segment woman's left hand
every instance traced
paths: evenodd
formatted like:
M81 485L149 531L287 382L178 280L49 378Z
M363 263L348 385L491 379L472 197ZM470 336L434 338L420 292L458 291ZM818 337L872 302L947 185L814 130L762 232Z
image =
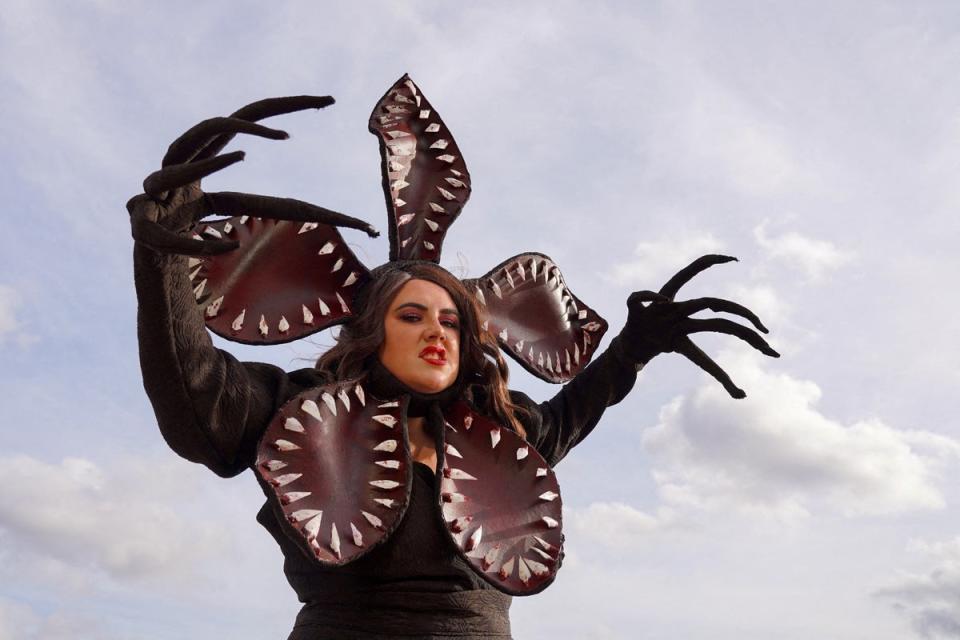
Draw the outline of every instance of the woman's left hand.
M707 297L678 302L673 299L680 288L698 274L711 266L737 260L733 257L720 255L706 255L699 258L673 276L658 292L648 291L633 292L627 302L629 311L627 323L618 338L626 354L639 364L644 364L659 353L678 352L719 381L733 398L745 398L745 392L736 386L726 372L690 340L690 335L699 332L715 332L736 336L768 356L779 357L778 353L754 330L730 320L721 318L697 319L689 316L704 310L734 314L747 319L761 332L768 333L767 329L752 311L734 302L718 298Z

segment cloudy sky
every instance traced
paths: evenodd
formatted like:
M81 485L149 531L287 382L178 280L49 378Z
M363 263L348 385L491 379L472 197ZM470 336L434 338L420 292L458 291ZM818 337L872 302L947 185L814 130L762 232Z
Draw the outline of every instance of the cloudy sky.
M620 329L630 291L658 287L677 269L701 253L724 252L741 258L698 277L683 293L732 297L761 313L783 358L773 362L722 336L700 339L750 397L737 402L680 356L660 356L642 374L635 390L557 470L564 493L569 558L550 590L512 605L516 638L779 639L960 639L960 430L956 409L960 378L960 302L955 294L960 234L960 9L955 2L590 2L381 3L251 2L57 2L4 0L0 13L0 182L4 230L0 242L0 640L96 639L281 638L289 631L298 603L282 577L280 552L253 518L263 498L250 473L228 482L177 458L162 443L138 377L129 230L124 204L182 129L261 97L307 93L335 95L335 107L272 121L292 134L290 141L238 140L248 160L206 182L207 187L302 198L384 225L377 144L365 127L370 108L392 82L409 71L454 132L473 176L473 197L445 242L445 266L475 276L522 250L548 253L575 292ZM331 342L324 336L273 349L228 347L241 357L298 368ZM357 253L371 267L385 259L387 242L349 235ZM544 399L556 390L515 367L512 386Z

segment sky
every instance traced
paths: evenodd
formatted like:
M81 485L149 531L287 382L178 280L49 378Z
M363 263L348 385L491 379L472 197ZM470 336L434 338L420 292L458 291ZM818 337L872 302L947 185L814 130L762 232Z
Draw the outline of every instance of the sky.
M740 261L710 269L681 290L681 297L724 296L752 307L769 327L780 360L765 359L728 336L696 338L749 395L739 402L680 355L664 354L647 365L630 397L608 411L597 430L556 468L563 491L567 559L554 584L540 595L515 599L511 612L515 638L888 640L960 638L960 433L955 402L960 385L957 278L960 194L960 6L953 2L352 2L77 2L5 0L0 8L0 179L4 231L0 243L0 640L283 638L291 628L299 603L283 579L279 549L253 518L263 498L250 472L227 481L172 454L163 443L139 379L129 227L124 206L176 136L193 124L263 97L310 93L336 96L334 107L269 120L292 134L288 142L236 139L247 160L205 181L205 188L301 198L385 226L377 143L365 124L375 102L402 73L410 73L454 134L473 177L473 196L446 237L443 265L460 275L476 277L517 252L538 251L553 257L573 291L611 323L606 343L622 327L630 291L658 288L680 267L704 252L736 255ZM301 369L333 342L324 333L290 345L254 348L217 342L241 358ZM359 257L371 268L386 259L387 241L344 232ZM514 365L511 386L543 400L557 391Z

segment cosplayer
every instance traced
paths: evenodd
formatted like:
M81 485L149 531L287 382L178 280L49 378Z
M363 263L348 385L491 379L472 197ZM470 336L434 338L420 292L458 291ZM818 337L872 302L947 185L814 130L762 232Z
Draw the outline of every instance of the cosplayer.
M332 104L332 98L298 97L266 100L194 126L170 146L161 169L144 180L144 193L128 202L133 231L140 353L144 382L164 438L177 453L227 478L253 468L267 499L257 518L282 547L286 577L304 605L289 638L510 638L509 596L537 593L552 583L563 557L561 498L553 467L596 426L604 411L632 390L638 369L660 352L679 352L715 377L736 399L744 396L722 369L692 343L690 334L707 331L733 334L769 356L777 356L756 331L726 319L694 319L689 316L708 309L738 315L766 333L757 316L739 304L714 298L674 302L678 289L702 270L734 258L706 255L681 271L659 290L631 294L627 324L604 352L595 353L608 324L569 290L557 266L546 256L531 252L509 258L480 278L461 281L438 266L443 238L470 196L470 177L457 144L419 88L405 75L377 103L369 122L380 143L383 183L389 217L390 261L369 271L348 248L337 227L377 233L365 222L300 201L236 193L204 193L199 180L242 159L242 152L217 155L238 132L282 140L287 134L255 123L266 117ZM212 345L207 329L236 342L263 344L291 341L340 324L336 345L311 368L289 373L269 364L240 362ZM564 386L555 397L541 404L508 389L504 352L535 376ZM211 213L232 217L202 223Z

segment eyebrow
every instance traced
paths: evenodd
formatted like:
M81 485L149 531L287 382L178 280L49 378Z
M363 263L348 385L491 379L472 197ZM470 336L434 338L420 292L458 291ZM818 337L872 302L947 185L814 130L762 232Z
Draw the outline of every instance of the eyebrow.
M428 307L422 304L413 302L405 302L393 310L398 311L405 308L413 308L422 311L427 311ZM456 309L450 308L440 309L440 313L447 314L451 314L459 317L459 313Z

